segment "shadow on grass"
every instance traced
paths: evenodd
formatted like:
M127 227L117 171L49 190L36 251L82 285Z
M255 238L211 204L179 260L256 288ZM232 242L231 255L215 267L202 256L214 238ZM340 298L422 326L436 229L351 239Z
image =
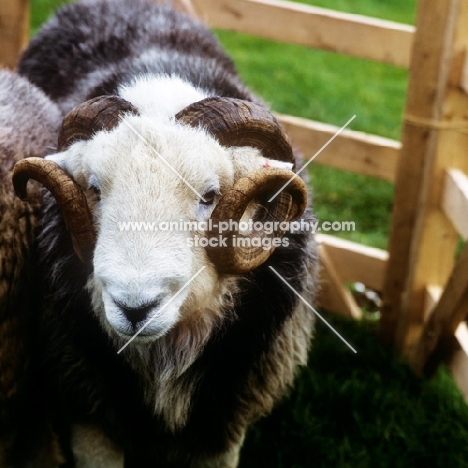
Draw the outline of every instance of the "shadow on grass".
M468 467L468 407L445 368L441 368L432 380L420 380L387 348L382 345L372 331L372 324L353 322L326 316L358 351L356 356L349 350L323 325L318 324L307 368L302 369L290 394L270 415L257 423L249 432L242 452L240 468L372 467L387 468L442 467L447 468Z

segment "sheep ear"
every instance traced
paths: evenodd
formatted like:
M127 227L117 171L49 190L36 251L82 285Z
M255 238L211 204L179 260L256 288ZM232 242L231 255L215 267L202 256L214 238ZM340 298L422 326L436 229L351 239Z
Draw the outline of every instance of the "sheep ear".
M54 162L63 169L65 169L66 163L65 153L63 152L62 152L50 155L44 157L44 159L49 160Z
M51 161L57 165L71 177L77 181L77 177L79 173L79 168L77 162L72 158L67 156L67 151L63 151L58 153L46 156L44 159L48 161Z
M276 168L291 171L293 170L293 162L281 161L275 159L267 158L262 155L258 149L243 147L234 147L228 149L229 154L234 166L235 176L235 180L237 180L251 172L261 169L270 168Z
M259 159L260 167L263 168L267 168L269 167L282 169L290 171L294 170L293 169L293 163L287 162L261 157Z
M86 188L88 184L87 181L89 176L85 161L81 154L76 152L72 147L70 149L54 154L46 156L45 160L54 162L57 165L78 183L82 188Z

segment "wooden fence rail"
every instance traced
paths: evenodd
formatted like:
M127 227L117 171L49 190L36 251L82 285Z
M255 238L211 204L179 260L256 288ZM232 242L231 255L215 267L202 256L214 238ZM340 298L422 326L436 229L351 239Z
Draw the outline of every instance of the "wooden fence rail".
M315 163L324 165L393 182L395 178L401 143L387 138L350 130L344 130L334 139L333 144L327 152L326 157L321 157L314 160ZM304 118L282 115L277 115L278 119L292 140L300 149L305 159L310 159L338 132L339 128L333 125L317 122Z
M341 53L357 57L375 60L408 68L414 31L414 27L353 14L340 13L335 11L290 2L275 0L191 0L198 14L202 19L213 27L246 33L273 40L303 45Z

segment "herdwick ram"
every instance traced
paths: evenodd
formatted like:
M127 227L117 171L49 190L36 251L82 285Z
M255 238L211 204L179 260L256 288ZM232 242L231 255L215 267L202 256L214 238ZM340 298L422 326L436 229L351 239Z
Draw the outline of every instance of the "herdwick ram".
M317 262L313 235L307 230L293 232L277 225L273 231L237 230L233 224L220 240L217 224L249 219L265 222L312 219L304 183L296 176L272 203L267 202L291 177L296 161L290 143L273 116L241 82L230 59L226 56L211 33L201 23L168 7L144 0L85 0L62 8L37 35L20 60L19 72L44 91L66 115L59 133L57 153L43 159L29 159L15 165L14 183L18 194L25 198L28 178L40 181L45 187L38 252L41 309L30 319L35 326L29 417L55 429L67 466L102 467L235 467L248 424L268 412L292 382L296 366L305 362L314 316L275 272L310 300L313 295ZM122 228L124 222L165 222L198 223L198 231L140 231ZM23 447L16 465L24 467L30 455ZM203 238L211 243L206 248L194 241ZM251 241L239 248L238 237Z

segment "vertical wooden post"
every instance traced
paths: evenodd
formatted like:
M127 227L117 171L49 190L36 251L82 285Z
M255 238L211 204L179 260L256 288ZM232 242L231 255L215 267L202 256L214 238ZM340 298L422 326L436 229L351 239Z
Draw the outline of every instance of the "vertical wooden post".
M193 5L192 4L192 0L171 0L171 3L174 8L179 11L185 13L194 17L195 18L197 18L197 14L195 9ZM153 0L160 3L165 3L165 0Z
M468 306L468 244L462 252L447 284L439 300L431 312L420 337L411 352L409 358L413 369L420 373L424 370L425 365L428 359L439 343L451 343L455 334L460 322L464 320L467 314Z
M192 4L191 0L173 0L173 4L177 9L194 17L198 17L197 16L195 9Z
M16 65L17 60L21 52L27 44L29 39L29 0L2 0L0 6L0 66L13 69Z
M402 147L395 187L394 209L389 249L390 256L383 290L382 333L385 338L394 342L405 356L410 357L420 336L424 320L424 292L427 285L444 286L453 268L457 234L439 207L444 171L448 166L468 170L468 135L457 130L462 126L468 129L468 97L458 85L465 53L468 46L468 31L465 26L468 19L468 0L420 0L418 6L416 32L410 69L410 75L403 131Z

